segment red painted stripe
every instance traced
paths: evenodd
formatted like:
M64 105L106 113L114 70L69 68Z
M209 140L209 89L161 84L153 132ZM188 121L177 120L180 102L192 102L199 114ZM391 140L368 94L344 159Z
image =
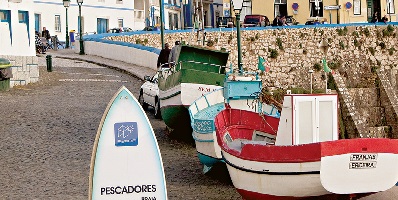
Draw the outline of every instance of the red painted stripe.
M358 138L356 139L348 139L333 141L325 142L321 143L322 147L321 148L322 153L321 155L322 157L329 156L345 154L350 153L389 153L398 154L398 139L378 138Z
M278 196L266 194L263 194L255 192L245 190L241 189L237 189L238 193L241 195L244 200L299 200L303 199L308 200L321 200L319 199L336 200L351 199L350 197L352 197L352 199L357 199L360 198L373 194L374 193L348 194L329 194L320 196L304 197L300 197L282 196Z
M259 114L252 112L233 109L226 109L216 116L215 120L217 137L217 141L223 150L234 156L245 160L274 163L289 163L312 162L320 161L321 157L354 153L389 153L398 154L398 139L376 138L363 138L340 140L317 143L289 146L260 145L258 144L245 144L240 152L234 149L230 149L223 139L224 135L228 131L232 139L246 139L250 140L253 134L253 130L258 130L270 133L270 126L277 126L278 120L268 116L262 118ZM268 123L267 125L261 121L265 119Z

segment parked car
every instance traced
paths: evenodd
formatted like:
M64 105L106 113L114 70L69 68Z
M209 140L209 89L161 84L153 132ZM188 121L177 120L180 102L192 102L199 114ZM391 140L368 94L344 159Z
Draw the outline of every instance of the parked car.
M110 33L116 33L127 32L131 32L134 30L128 27L120 27L118 28L113 28L108 31Z
M141 86L138 100L144 110L148 110L149 105L150 106L154 108L154 110L155 118L159 119L161 118L160 105L159 95L158 80L158 73L157 73L153 76L146 76L144 77L145 83Z
M263 15L246 15L244 19L243 26L244 27L251 27L260 26L261 23L263 19L263 16L265 19L265 26L269 26L270 25L270 21L269 21L268 17L267 17Z
M217 20L217 28L221 27L225 27L232 28L232 25L234 28L235 24L234 26L235 22L234 24L234 18L230 17L218 17Z

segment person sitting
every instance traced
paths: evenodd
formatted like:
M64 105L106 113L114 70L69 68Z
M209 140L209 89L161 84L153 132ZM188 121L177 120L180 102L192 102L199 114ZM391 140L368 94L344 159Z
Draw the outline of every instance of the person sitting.
M168 61L169 56L171 49L169 47L169 43L166 43L165 46L165 48L161 50L159 56L158 55L157 66L158 68L162 66L162 65L167 63Z
M381 20L382 21L386 24L389 20L386 14Z
M320 25L320 23L318 19L316 19L313 24L314 25Z
M180 46L180 41L175 41L175 45L171 50L169 54L169 56L168 60L169 66L170 68L174 66L177 63L175 63L177 60L177 54L179 50Z
M282 26L283 24L280 18L280 16L276 16L276 17L273 21L272 26Z
M39 35L39 34L36 30L35 33L35 39L36 53L37 53L41 54L39 53L45 54L45 49L44 45L41 41ZM41 49L41 53L40 51Z

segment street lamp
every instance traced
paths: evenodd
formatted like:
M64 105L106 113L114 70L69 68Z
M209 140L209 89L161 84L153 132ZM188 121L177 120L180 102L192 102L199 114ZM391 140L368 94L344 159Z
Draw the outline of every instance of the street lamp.
M236 18L237 34L237 39L238 57L238 65L239 73L241 74L243 73L242 68L243 68L241 47L241 43L240 26L240 14L242 10L243 4L243 0L231 0L232 4L233 5Z
M311 68L308 72L310 73L310 92L312 95L313 91L313 72L314 72Z
M79 7L79 25L80 23L79 30L79 39L80 53L78 54L82 55L86 54L84 52L83 42L82 31L82 27L81 12L81 7L83 3L83 0L77 0L77 3Z
M329 45L325 38L324 37L320 43L319 42L319 46L320 50L324 53L324 59L326 63L326 57L329 47ZM325 93L327 93L327 84L328 80L327 73L325 70Z
M65 48L69 48L69 42L68 27L68 9L70 5L70 0L63 0L63 4L66 9L66 44Z

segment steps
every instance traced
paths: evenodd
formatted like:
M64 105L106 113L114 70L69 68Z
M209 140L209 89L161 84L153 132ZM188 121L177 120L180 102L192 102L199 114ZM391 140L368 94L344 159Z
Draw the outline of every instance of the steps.
M387 95L391 105L393 108L395 114L397 117L398 109L398 102L397 95L396 95L394 87L392 86L387 74L387 71L382 69L376 71L379 78L383 88L385 91Z
M358 132L359 137L369 137L368 130L367 132L366 122L360 114L355 107L355 105L353 99L350 94L346 86L346 84L344 80L339 73L340 72L336 72L332 75L335 81L338 88L338 91L340 95L348 109L350 115L352 119Z

